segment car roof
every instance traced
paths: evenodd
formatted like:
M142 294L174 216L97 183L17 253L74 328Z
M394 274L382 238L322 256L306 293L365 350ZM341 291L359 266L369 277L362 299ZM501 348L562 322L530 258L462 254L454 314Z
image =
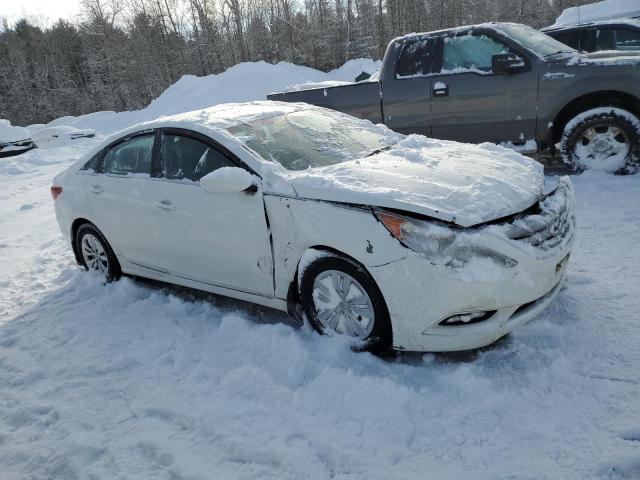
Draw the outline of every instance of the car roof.
M508 25L522 25L526 26L528 25L512 22L485 22L485 23L466 25L432 31L424 32L415 32L399 36L393 39L391 43L398 41L402 41L416 37L431 35L442 35L450 33L463 32L472 29L490 29L499 31L501 26Z
M599 26L629 26L640 29L640 19L632 18L619 18L621 19L616 19L596 21L577 24L570 24L555 27L553 26L546 27L540 30L545 33L552 32L577 30L590 27Z

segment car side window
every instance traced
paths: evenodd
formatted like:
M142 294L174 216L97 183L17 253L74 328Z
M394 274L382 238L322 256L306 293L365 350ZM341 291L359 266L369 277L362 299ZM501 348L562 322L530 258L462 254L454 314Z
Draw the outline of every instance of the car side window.
M199 140L186 136L170 134L162 135L161 152L164 177L168 179L187 180L196 182L209 173L222 167L237 166L228 157L213 147Z
M640 50L640 30L622 29L616 29L616 50L629 50L636 51Z
M80 170L85 171L91 171L95 172L97 169L99 161L100 156L100 152L90 158L80 169Z
M556 34L553 35L555 39L576 50L580 51L580 40L581 32L568 32Z
M492 59L493 55L504 53L510 53L509 48L504 44L482 34L465 34L463 35L444 37L443 60L441 73L456 73L466 71L470 71L491 72Z
M607 50L615 50L616 46L615 39L615 29L595 28L586 31L583 38L581 49L584 52L593 52Z
M415 39L407 41L403 46L396 66L396 78L401 79L427 75L431 72L433 61L434 43L433 39L423 38L425 39Z
M146 134L126 140L112 147L105 153L102 168L102 172L106 174L122 175L137 174L150 176L152 154L154 141L154 134Z

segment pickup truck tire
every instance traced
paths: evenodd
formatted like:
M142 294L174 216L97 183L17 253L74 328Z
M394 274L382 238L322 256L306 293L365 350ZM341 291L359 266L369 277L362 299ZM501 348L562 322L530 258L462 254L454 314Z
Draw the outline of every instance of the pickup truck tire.
M315 330L322 334L333 333L344 334L353 337L352 349L375 353L385 353L391 345L392 337L390 317L382 294L370 274L361 266L347 257L329 255L316 260L305 269L302 275L300 287L300 296L302 308L308 320Z
M575 171L579 172L589 169L597 169L619 174L628 174L636 172L640 158L640 120L632 113L616 107L599 107L581 113L568 122L561 139L561 154L564 162Z

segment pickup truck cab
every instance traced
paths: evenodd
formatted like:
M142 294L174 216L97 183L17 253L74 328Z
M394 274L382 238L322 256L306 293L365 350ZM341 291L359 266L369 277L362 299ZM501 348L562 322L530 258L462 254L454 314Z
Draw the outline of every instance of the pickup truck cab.
M575 169L601 168L620 173L634 172L640 153L640 56L612 52L583 54L525 25L509 23L489 23L479 25L403 36L390 41L379 76L373 81L269 95L270 100L305 102L337 110L385 125L401 133L415 133L437 138L468 142L510 142L518 146L535 139L538 149L553 148L560 142L564 161Z

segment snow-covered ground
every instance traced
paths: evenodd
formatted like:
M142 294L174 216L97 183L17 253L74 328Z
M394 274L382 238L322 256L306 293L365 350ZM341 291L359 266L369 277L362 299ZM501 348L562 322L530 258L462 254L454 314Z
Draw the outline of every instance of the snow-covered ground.
M127 279L105 286L78 269L58 230L48 189L53 176L93 143L82 139L64 147L36 150L0 161L0 386L0 467L3 478L107 479L216 478L504 478L531 479L640 478L640 306L638 265L640 232L640 176L618 177L594 172L574 177L578 201L579 231L565 289L547 313L487 351L465 357L403 355L390 361L352 352L338 338L322 338L277 313L234 302Z
M488 350L463 355L404 355L386 359L352 351L337 337L320 337L279 313L213 296L129 279L105 286L78 268L58 229L49 192L52 177L95 143L96 139L81 139L0 160L0 479L9 479L360 479L639 479L640 475L640 278L638 271L640 229L640 175L621 177L592 171L574 178L578 205L578 231L565 289L546 313ZM100 114L111 118L110 128L125 127L128 114ZM100 128L82 117L75 123L78 128Z

